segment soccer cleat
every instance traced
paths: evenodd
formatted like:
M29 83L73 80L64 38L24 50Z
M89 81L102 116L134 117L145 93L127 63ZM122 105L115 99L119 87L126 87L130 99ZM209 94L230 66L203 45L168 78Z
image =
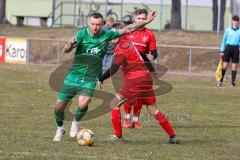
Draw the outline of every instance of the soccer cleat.
M129 119L124 119L123 123L123 127L126 128L131 128L131 120Z
M222 87L223 83L220 81L217 82L217 87Z
M169 139L169 144L179 144L179 139L175 136L171 137Z
M232 88L236 87L236 84L235 83L231 83L231 87L234 87Z
M54 142L58 142L62 140L63 136L65 133L64 129L60 129L58 128L55 135L53 139Z
M132 123L132 128L134 128L141 129L142 127L142 125L137 121Z
M78 122L74 120L73 119L70 131L70 137L72 138L76 138L78 133L78 126L79 122Z
M107 141L112 142L123 142L125 139L122 137L124 136L118 137L115 135L110 135L107 139Z

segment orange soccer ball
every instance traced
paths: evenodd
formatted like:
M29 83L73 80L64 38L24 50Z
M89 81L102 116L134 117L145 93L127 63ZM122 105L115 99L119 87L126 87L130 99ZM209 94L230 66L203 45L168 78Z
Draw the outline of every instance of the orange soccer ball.
M93 131L89 129L83 129L79 131L77 135L77 141L79 145L86 146L92 146L95 141L95 137L96 137Z

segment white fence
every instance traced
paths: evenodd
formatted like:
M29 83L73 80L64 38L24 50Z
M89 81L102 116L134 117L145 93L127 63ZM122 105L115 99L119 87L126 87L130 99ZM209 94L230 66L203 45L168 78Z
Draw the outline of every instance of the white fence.
M213 54L212 55L212 60L207 59L211 64L208 65L214 65L214 70L215 68L216 61L220 60L219 59L218 57L219 47L200 46L195 46L177 45L173 45L159 44L157 45L159 54L159 59L161 60L162 56L161 58L162 49L165 48L166 48L168 53L169 51L170 53L171 49L179 50L184 49L184 54L187 54L189 59L185 60L185 63L188 67L188 72L192 72L193 64L193 57L194 55L198 56L197 50L202 50L200 51L204 53L207 55L202 55L208 57L208 54ZM177 58L176 61L177 63ZM210 53L209 52L210 50Z
M159 56L156 62L166 66L169 70L174 71L185 71L192 72L211 71L215 71L216 67L219 60L218 53L218 47L200 46L193 46L175 45L157 44ZM69 60L75 55L70 53L67 54L63 54L62 49L67 42L66 40L41 39L33 38L26 38L29 45L27 53L29 58L27 63L42 64L60 64Z

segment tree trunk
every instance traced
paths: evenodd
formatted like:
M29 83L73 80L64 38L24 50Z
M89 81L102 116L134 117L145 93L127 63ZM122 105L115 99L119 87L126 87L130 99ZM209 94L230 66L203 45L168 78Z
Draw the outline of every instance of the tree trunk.
M172 0L171 16L171 21L170 28L173 29L181 29L181 0Z
M212 24L212 30L215 31L217 30L218 14L218 0L212 0L213 4L212 8L213 14L213 20L212 22L213 26Z
M7 0L0 0L0 24L6 23L7 21L5 15L6 1Z
M212 0L213 4L212 10L213 12L213 28L212 26L213 31L216 31L217 30L218 16L218 0ZM220 21L220 30L223 31L224 29L224 18L226 6L226 0L221 0L221 6L220 10L221 8Z
M223 31L224 29L224 19L226 7L226 0L221 0L221 8L220 21L220 30Z

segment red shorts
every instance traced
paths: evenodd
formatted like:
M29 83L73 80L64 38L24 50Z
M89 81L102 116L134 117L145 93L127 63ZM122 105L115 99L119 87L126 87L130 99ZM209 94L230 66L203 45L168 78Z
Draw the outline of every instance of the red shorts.
M156 101L155 94L153 90L153 83L152 79L147 78L140 81L130 81L132 80L125 81L124 85L123 86L120 90L119 93L125 97L127 103L129 103L129 105L136 105L137 101L141 101L142 104L150 105L155 103Z
M131 99L127 99L123 102L126 103L127 103L128 106L138 106L142 105L140 106L145 105L151 105L155 103L156 103L156 98L154 97L148 97L150 98L138 99L137 100Z
M140 105L151 105L155 103L156 103L156 98L154 97L147 97L149 98L139 99L138 98L137 103Z

